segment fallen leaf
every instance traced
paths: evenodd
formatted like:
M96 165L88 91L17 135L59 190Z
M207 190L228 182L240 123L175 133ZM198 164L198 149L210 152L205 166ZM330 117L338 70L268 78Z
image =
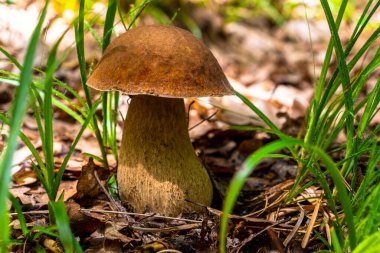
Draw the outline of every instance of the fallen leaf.
M12 179L18 186L24 186L33 184L38 181L37 174L30 168L24 168L13 174Z
M83 198L87 197L92 198L98 195L101 191L100 185L99 184L96 179L94 173L96 169L97 171L100 167L95 164L93 159L91 158L90 158L88 163L82 167L82 172L78 180L77 189L78 194L78 198ZM99 179L101 179L101 177L99 174Z
M81 208L79 204L75 202L66 202L65 205L70 222L70 225L74 234L82 237L88 235L89 235L96 231L102 224L100 220L93 218L80 211L80 207Z

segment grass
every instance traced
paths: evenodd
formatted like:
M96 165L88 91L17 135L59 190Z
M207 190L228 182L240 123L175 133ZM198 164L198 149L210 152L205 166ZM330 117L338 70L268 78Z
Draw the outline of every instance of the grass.
M50 1L47 1L45 5L31 39L29 43L23 66L23 69L20 76L20 84L17 89L11 115L10 126L10 130L5 150L2 155L0 163L0 180L1 184L0 189L0 206L6 207L7 203L6 202L8 198L8 188L11 177L11 171L10 171L13 154L16 149L17 138L19 134L19 130L26 110L27 104L26 98L29 90L29 84L32 78L32 70L34 58L41 31L42 25L46 15L47 7ZM9 241L9 217L7 208L0 208L0 227L2 228L0 231L0 251L6 253Z
M247 177L254 173L255 166L264 158L292 159L297 162L299 169L295 183L285 203L291 203L295 197L312 184L318 184L323 190L328 210L336 217L331 231L332 245L327 245L330 251L341 252L375 252L379 251L380 235L378 229L380 225L380 174L378 170L380 159L380 148L378 141L380 126L371 129L371 122L379 111L380 93L380 78L376 83L372 91L362 96L366 82L371 75L380 65L380 48L373 54L367 54L375 46L380 34L380 28L375 29L371 35L356 53L352 55L352 50L365 30L380 5L379 1L368 1L347 44L343 44L339 34L340 25L350 3L346 0L342 0L335 18L328 0L321 0L321 6L326 17L331 35L322 69L315 87L315 94L308 112L305 131L297 139L285 134L251 102L240 93L235 94L266 123L267 128L240 127L239 129L264 131L278 136L279 140L268 144L249 156L232 180L224 202L220 233L220 251L225 253L228 231L228 214L232 213L238 196ZM34 241L43 234L55 237L59 237L66 252L82 252L79 244L72 234L62 197L58 195L58 189L68 162L85 129L90 129L97 139L102 157L88 154L108 167L107 153L111 152L117 159L116 129L118 116L119 92L103 92L98 100L94 100L86 83L88 72L85 54L85 33L89 32L99 43L99 47L104 52L114 32L114 25L117 13L126 30L132 28L143 11L152 1L146 0L130 10L129 14L124 14L118 9L116 0L109 0L105 18L102 38L92 29L93 21L86 19L85 1L81 0L77 19L73 23L75 34L75 44L85 99L66 84L54 78L54 74L64 58L57 56L58 48L65 33L57 41L48 54L45 71L32 68L49 0L45 5L28 46L25 58L22 64L1 47L0 51L21 71L19 75L0 70L0 80L16 87L16 94L9 114L0 113L0 120L10 128L5 149L1 157L0 166L0 206L5 206L9 198L17 214L26 241ZM32 166L49 197L50 226L46 228L28 227L20 205L7 191L11 177L10 171L12 159L18 138L29 148L35 160ZM54 126L53 111L54 107L64 111L80 123L81 127L58 171L54 172L53 133ZM33 110L42 144L43 156L39 153L25 134L19 130L28 104ZM0 208L0 251L5 253L10 245L24 242L16 240L10 240L9 215L7 208ZM337 150L331 148L338 135L343 131L347 134L347 143L340 145ZM361 158L366 160L365 176L359 180L357 170ZM331 158L335 152L344 150L345 157L339 161L335 161ZM289 149L290 155L277 154L280 149ZM366 56L368 64L359 68L360 62ZM337 60L338 65L333 70L331 64L333 57ZM102 109L101 118L94 113L100 105ZM67 93L75 97L79 104L74 103ZM151 11L158 15L159 11L154 5ZM33 70L39 72L42 77L33 76ZM326 176L333 178L333 185L326 180ZM329 243L319 234L322 242ZM36 250L43 247L36 244ZM313 180L306 182L311 176ZM354 69L360 70L353 74ZM167 17L163 19L172 22ZM328 76L330 70L332 75Z
M264 146L248 158L232 180L224 203L220 237L220 251L225 253L228 219L228 215L232 210L245 179L254 171L254 167L263 159L282 148L290 149L294 159L299 165L299 170L294 187L289 194L288 203L306 187L302 185L305 178L311 173L316 179L315 183L319 184L323 189L330 211L335 214L336 221L331 232L332 246L335 252L375 252L367 246L373 242L367 238L377 241L380 239L378 231L380 223L378 216L380 203L379 198L379 174L376 167L379 162L378 127L371 129L370 124L379 109L380 96L379 91L380 79L372 90L363 98L359 98L361 93L368 78L380 64L380 49L378 48L372 59L367 59L369 63L361 68L357 74L350 73L353 69L375 44L379 36L379 29L375 30L359 51L348 60L351 51L379 6L380 2L369 1L360 17L349 41L345 49L339 36L339 27L349 1L342 1L336 18L334 19L329 3L325 0L321 0L321 5L325 14L331 35L331 39L327 49L324 63L316 86L315 93L308 115L303 139L294 139L278 131L268 119L254 108L250 102L238 93L238 97L245 103L266 123L272 133L278 135L281 140ZM348 140L340 149L345 151L345 158L341 161L333 161L329 155L333 154L330 148L339 133L344 130ZM364 178L359 182L357 175L358 162L363 156L367 161ZM327 81L327 75L334 52L339 66L334 70L331 78ZM325 178L327 172L333 179L333 192ZM299 153L294 152L295 147L302 147ZM344 211L344 218L339 218L338 213ZM342 233L345 227L348 231L348 237ZM348 187L345 182L351 182ZM342 91L337 91L340 86Z

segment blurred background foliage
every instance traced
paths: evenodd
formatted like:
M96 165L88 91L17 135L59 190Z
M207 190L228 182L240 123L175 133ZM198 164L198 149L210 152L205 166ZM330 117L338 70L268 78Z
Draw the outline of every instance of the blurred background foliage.
M309 18L319 18L323 19L324 15L318 0L227 0L162 0L160 1L152 0L145 10L160 23L166 24L171 22L175 18L185 25L197 35L199 35L194 20L191 20L191 12L195 9L204 8L220 14L223 18L224 22L248 21L254 19L264 19L274 25L281 25L289 19L301 18L305 18L305 6L307 6ZM74 18L79 9L79 2L75 0L53 0L53 6L57 14L63 16L69 20ZM87 0L85 4L85 13L95 13L102 9L107 4L107 0ZM117 0L121 11L126 13L135 6L141 5L142 0ZM349 21L355 19L354 12L356 7L355 0L348 3L344 18ZM342 0L330 0L332 10L336 13L341 5ZM361 6L361 1L357 1L357 5Z

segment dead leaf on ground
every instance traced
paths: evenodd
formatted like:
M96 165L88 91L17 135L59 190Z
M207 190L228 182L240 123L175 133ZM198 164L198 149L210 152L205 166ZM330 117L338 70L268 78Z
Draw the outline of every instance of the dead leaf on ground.
M66 202L65 205L70 222L70 227L71 225L72 230L76 235L83 236L89 235L96 231L102 224L102 222L101 221L90 216L85 213L80 211L80 205L74 202Z
M12 179L18 186L24 186L33 184L37 182L38 180L37 175L34 170L33 170L30 168L24 168L13 174Z
M94 172L97 171L99 176L100 181L101 180L105 180L108 176L102 171L106 171L105 170L95 164L93 159L91 158L90 158L88 163L82 167L82 172L78 180L77 188L78 194L78 198L83 198L87 197L92 198L98 196L101 191L100 185L99 184L96 179Z

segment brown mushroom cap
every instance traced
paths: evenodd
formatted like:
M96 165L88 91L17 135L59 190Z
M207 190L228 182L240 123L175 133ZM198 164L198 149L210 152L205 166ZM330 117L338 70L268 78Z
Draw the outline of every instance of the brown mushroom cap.
M116 38L108 47L99 63L88 80L88 85L94 89L103 90L117 90L127 94L134 95L143 94L164 97L197 97L230 95L234 92L217 61L208 48L188 31L175 27L155 25L151 26L143 26L130 30Z

